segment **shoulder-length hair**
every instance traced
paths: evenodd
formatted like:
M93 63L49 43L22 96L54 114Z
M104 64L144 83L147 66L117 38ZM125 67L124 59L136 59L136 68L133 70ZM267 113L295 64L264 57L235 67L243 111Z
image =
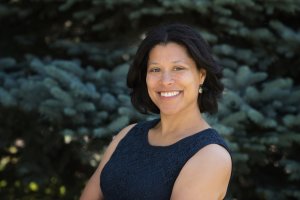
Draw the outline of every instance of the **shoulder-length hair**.
M189 55L196 63L198 70L203 69L206 71L206 77L203 86L203 93L198 96L198 105L202 113L206 112L211 114L217 112L218 106L217 99L220 97L224 87L220 80L222 73L222 69L215 61L212 56L211 49L210 47L198 32L191 28L190 26L182 24L170 24L160 26L153 29L147 33L145 38L141 43L137 51L132 64L128 72L127 79L127 85L131 90L130 97L131 95L131 101L134 107L143 114L154 113L159 114L160 112L159 108L153 103L148 93L146 82L147 66L149 53L154 46L160 44L166 44L170 42L174 42L185 47L187 50Z

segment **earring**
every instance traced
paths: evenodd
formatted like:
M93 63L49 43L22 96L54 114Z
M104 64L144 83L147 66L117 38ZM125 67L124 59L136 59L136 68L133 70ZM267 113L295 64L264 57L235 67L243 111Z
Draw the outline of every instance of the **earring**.
M203 91L203 86L202 88L203 84L200 84L198 92L201 94Z

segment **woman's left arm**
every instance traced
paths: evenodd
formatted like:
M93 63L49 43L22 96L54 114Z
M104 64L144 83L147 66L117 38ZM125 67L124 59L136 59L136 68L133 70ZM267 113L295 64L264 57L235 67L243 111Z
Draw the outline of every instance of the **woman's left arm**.
M211 144L198 151L185 165L182 169L174 185L172 193L171 200L183 200L181 199L190 200L220 200L224 198L226 193L230 178L232 169L232 162L230 154L222 146L215 144Z

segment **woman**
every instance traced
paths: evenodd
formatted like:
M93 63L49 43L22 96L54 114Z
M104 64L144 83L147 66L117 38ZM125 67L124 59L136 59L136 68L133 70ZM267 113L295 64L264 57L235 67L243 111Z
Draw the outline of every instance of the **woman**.
M156 113L160 115L159 119L130 125L122 130L113 140L107 149L99 166L88 182L81 196L81 200L136 200L216 200L223 199L226 193L231 173L231 158L225 143L219 135L205 120L201 114L205 112L212 113L217 111L217 99L223 91L223 86L220 81L221 73L220 67L216 64L211 55L210 48L198 33L188 26L180 24L173 24L158 27L149 32L140 45L128 74L127 81L128 87L132 89L131 97L133 105L142 113Z

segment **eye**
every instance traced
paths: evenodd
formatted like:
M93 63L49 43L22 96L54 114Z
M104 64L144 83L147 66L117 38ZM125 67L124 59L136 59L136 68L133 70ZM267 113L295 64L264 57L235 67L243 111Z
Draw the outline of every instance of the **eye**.
M181 66L175 66L174 69L176 71L184 70L185 68Z
M159 72L161 70L157 67L151 67L149 70L149 72Z

